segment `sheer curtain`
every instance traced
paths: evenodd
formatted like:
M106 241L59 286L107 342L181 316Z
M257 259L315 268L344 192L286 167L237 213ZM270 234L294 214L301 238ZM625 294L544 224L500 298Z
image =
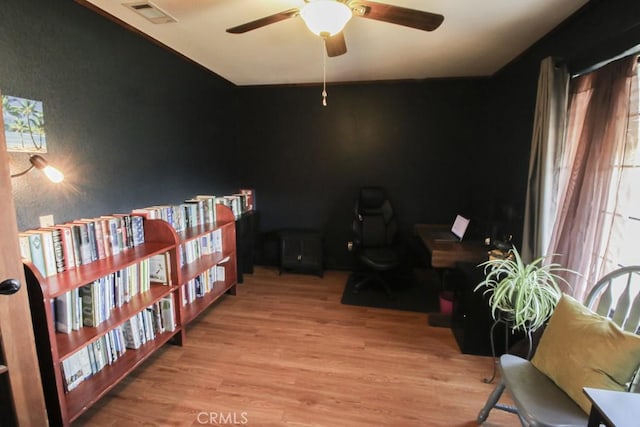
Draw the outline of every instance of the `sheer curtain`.
M573 287L563 290L579 300L583 300L589 286L602 276L603 262L598 252L604 242L609 242L613 217L607 213L609 200L618 193L620 184L619 165L623 163L629 118L631 88L636 75L637 57L628 57L609 64L595 71L572 80L570 90L566 145L560 166L559 186L560 194L556 218L547 254L554 254L553 261L580 273L580 277L567 273L567 278Z
M555 165L559 164L564 150L569 81L569 74L564 65L557 65L553 58L548 57L541 62L536 103L525 207L523 233L523 240L521 254L526 263L545 254L552 233L557 203L559 172Z

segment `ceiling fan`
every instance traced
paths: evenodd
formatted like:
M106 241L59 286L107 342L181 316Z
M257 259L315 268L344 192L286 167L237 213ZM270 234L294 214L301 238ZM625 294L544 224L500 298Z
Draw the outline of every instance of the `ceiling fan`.
M305 0L305 5L299 8L293 8L243 24L227 29L227 33L240 34L275 23L300 16L311 31L325 39L325 47L329 58L347 53L346 43L342 30L351 17L359 17L386 22L425 31L432 31L438 28L444 20L443 15L365 0Z

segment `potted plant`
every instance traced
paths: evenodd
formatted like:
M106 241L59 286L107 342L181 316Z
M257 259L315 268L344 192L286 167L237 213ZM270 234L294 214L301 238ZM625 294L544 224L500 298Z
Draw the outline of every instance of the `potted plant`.
M494 319L503 319L508 321L514 331L523 331L529 335L543 325L551 315L562 294L561 290L557 284L561 281L567 283L565 279L556 274L561 271L571 271L554 263L544 263L545 257L539 257L530 263L525 264L517 250L513 246L509 251L508 257L491 259L479 265L484 268L485 279L477 285L474 292L485 287L484 294L490 294L489 305Z

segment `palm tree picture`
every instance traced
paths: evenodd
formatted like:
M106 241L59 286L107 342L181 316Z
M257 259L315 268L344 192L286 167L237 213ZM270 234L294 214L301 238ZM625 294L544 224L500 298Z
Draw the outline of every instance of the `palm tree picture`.
M2 105L7 151L18 152L34 152L47 153L44 125L43 102L16 97L4 95L2 97Z

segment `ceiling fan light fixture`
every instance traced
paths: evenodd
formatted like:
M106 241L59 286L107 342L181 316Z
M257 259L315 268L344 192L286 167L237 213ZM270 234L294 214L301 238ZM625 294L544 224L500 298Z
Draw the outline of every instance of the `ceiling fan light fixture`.
M352 18L352 10L344 3L334 0L316 0L306 4L300 11L300 15L310 31L317 35L324 37L330 37L342 31L347 22Z

